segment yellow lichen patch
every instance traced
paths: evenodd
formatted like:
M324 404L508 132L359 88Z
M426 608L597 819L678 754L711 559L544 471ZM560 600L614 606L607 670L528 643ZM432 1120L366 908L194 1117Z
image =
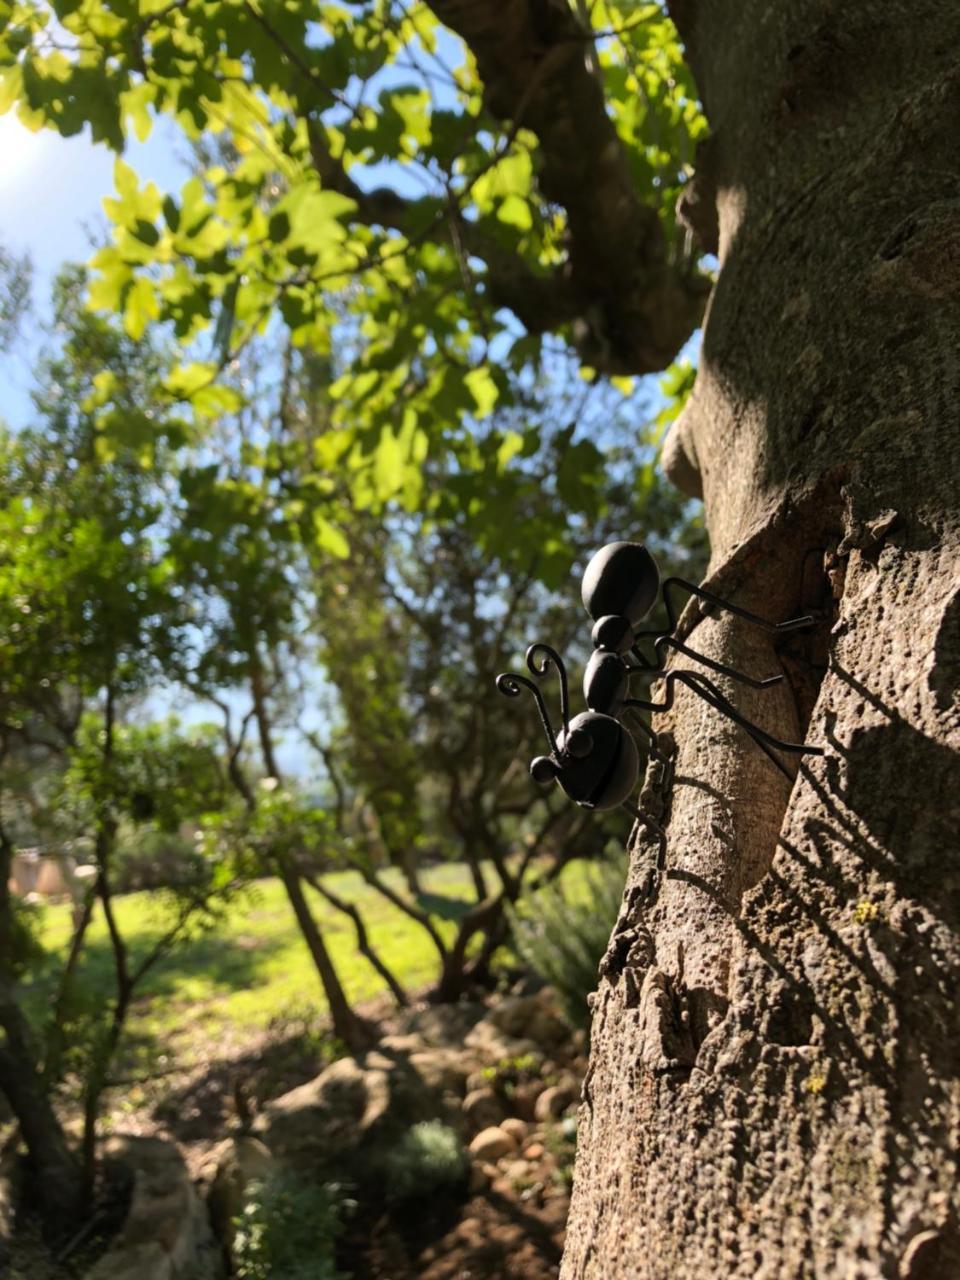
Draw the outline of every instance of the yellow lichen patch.
M853 919L856 924L861 925L874 921L880 916L880 909L879 905L868 900L861 900L856 906L853 911Z

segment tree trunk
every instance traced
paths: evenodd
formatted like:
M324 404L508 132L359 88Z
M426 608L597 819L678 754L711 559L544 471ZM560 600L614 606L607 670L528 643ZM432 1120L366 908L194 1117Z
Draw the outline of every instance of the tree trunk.
M374 1037L370 1025L352 1010L304 892L302 877L285 856L276 856L277 868L301 932L317 971L327 1001L334 1033L354 1053L368 1048ZM283 781L274 752L272 728L267 708L266 697L259 658L255 653L251 663L251 691L264 765L270 777Z
M374 1038L371 1027L352 1010L303 891L303 884L299 875L283 862L279 862L278 869L301 932L317 970L327 1001L334 1033L350 1049L356 1053L368 1048Z
M792 787L732 724L684 689L669 720L677 757L668 790L649 773L640 807L666 828L666 842L637 835L623 906L599 980L563 1277L632 1277L950 1277L960 1275L960 1213L956 1161L960 1123L960 916L958 712L960 481L960 10L954 0L677 2L674 7L712 126L686 212L709 242L715 209L721 267L709 309L696 388L664 451L669 473L687 490L703 489L713 554L708 581L718 593L774 619L820 609L822 626L776 653L765 634L736 619L689 610L681 624L693 647L759 677L782 669L786 683L768 691L726 690L745 713L780 737L804 737L827 752L805 760Z
M15 994L15 949L13 927L13 906L9 886L14 846L0 823L0 1028L3 1034L0 1044L0 1090L5 1096L15 1117L27 1149L38 1204L47 1234L56 1239L76 1225L82 1205L82 1182L80 1168L70 1149L40 1071L29 1027Z

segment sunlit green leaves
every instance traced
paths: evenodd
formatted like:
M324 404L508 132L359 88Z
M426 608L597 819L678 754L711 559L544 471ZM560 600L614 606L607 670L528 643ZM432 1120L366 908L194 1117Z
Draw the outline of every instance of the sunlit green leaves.
M90 303L105 313L119 314L132 341L161 326L183 347L182 369L164 374L156 389L159 402L188 405L201 429L236 409L240 399L228 373L247 345L282 326L295 347L336 356L330 441L319 467L359 509L447 505L424 486L424 461L435 458L466 487L455 505L479 521L503 515L486 489L493 483L505 502L505 476L523 461L523 450L505 449L493 479L474 442L497 413L508 412L541 355L541 335L517 339L515 321L489 297L485 263L465 244L465 228L501 254L516 254L534 273L562 268L568 251L564 213L539 186L538 139L517 120L506 132L487 115L473 57L423 3L363 5L184 0L173 7L160 0L118 5L104 0L57 0L58 39L48 38L49 10L38 0L0 0L0 106L67 135L88 124L96 137L121 152L128 137L147 138L156 117L165 116L201 147L196 170L179 191L161 192L118 158L114 193L104 199L112 237L95 255ZM674 28L659 4L601 0L590 6L599 75L641 199L659 209L678 262L688 250L674 231L673 208L704 126ZM593 486L567 482L571 503L590 505ZM319 542L334 556L344 550L325 524Z

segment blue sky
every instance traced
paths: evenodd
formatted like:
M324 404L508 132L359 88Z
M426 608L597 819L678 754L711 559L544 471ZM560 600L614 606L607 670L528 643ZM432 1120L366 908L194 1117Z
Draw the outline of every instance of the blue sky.
M35 269L34 303L40 316L44 313L50 282L63 262L87 259L91 253L89 231L105 224L101 200L113 191L113 155L104 145L95 146L85 133L67 140L46 129L32 134L10 113L0 118L0 245L14 253L30 253ZM143 178L152 178L163 190L180 187L186 175L185 148L173 126L160 124L145 144L133 143L125 156ZM29 413L30 367L43 336L32 325L14 354L0 358L0 417L16 427L23 424Z

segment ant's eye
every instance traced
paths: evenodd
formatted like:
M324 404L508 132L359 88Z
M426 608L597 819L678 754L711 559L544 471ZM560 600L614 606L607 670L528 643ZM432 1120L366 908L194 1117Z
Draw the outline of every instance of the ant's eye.
M593 748L593 738L588 732L582 729L573 729L567 736L563 747L573 758L582 759L588 756Z
M534 759L530 765L530 773L535 782L541 785L545 785L552 781L557 775L557 768L555 763L549 756L541 756Z

